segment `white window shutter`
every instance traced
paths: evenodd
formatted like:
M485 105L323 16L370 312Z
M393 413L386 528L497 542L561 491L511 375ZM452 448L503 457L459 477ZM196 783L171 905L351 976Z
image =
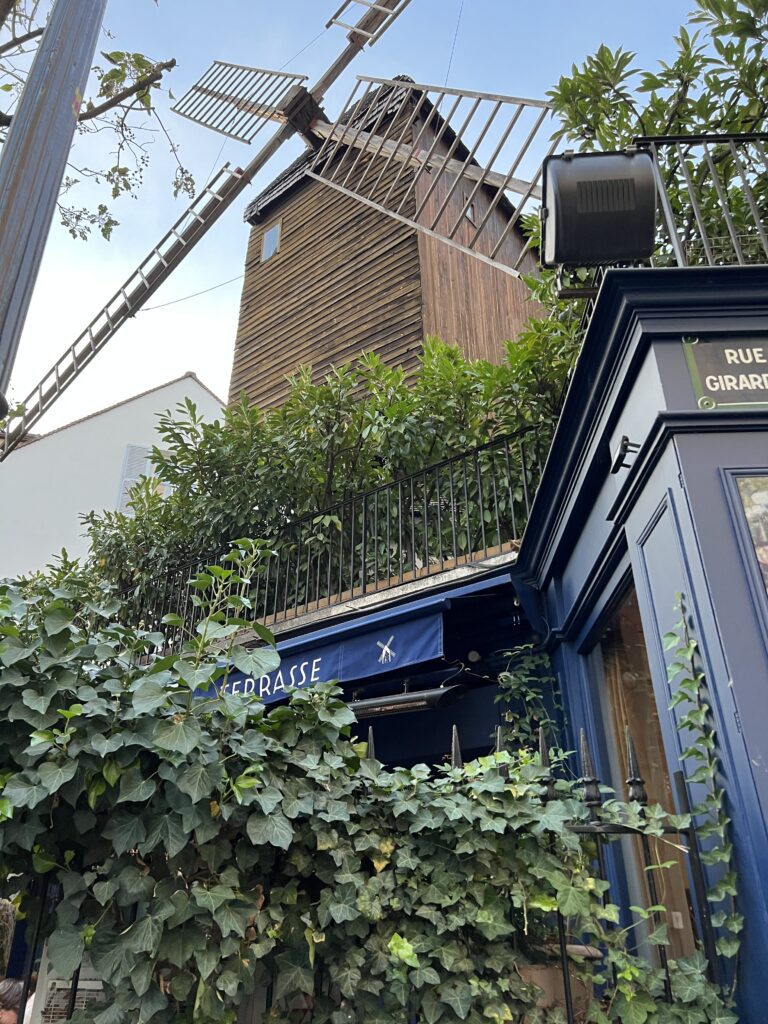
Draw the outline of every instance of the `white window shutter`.
M151 472L151 465L149 459L151 449L144 446L129 444L126 449L124 460L122 477L117 507L118 511L125 513L129 511L127 504L131 487L138 481L140 477Z

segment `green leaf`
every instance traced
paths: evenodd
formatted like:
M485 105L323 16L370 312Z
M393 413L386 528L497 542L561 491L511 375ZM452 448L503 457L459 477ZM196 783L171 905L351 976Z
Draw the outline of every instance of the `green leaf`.
M217 763L205 765L200 762L196 762L185 767L178 776L176 783L179 790L189 796L195 802L208 798L221 782L224 774L221 764Z
M85 949L83 937L79 929L71 926L65 926L54 931L47 940L47 950L53 970L63 979L70 979L75 971L81 964Z
M244 936L250 916L254 912L252 907L239 906L229 902L217 908L212 914L224 937L234 932L239 937Z
M198 746L201 740L201 732L199 723L193 718L179 713L171 718L165 718L158 722L154 729L153 738L156 745L162 749L183 754L189 754Z
M146 915L138 920L123 934L122 939L130 950L135 953L146 952L153 956L156 954L163 931L163 923L152 915Z
M389 951L393 958L405 964L414 968L419 968L419 961L412 945L409 941L397 933L394 933L390 939L388 945Z
M274 813L268 816L254 813L249 817L246 828L247 834L252 844L256 846L268 844L286 850L290 847L294 834L292 826L286 817L281 813Z
M143 681L133 694L132 701L133 707L138 714L149 714L168 703L168 688L150 678Z
M56 792L66 783L70 781L76 774L78 766L76 761L70 760L62 764L58 764L51 762L44 762L38 766L38 770L41 782L49 794Z
M117 803L128 802L146 803L156 791L157 786L155 780L143 778L140 768L136 767L123 774L120 780L120 789Z
M71 609L64 607L53 608L45 615L44 622L45 631L51 636L59 634L71 624L74 614Z
M279 1000L302 993L311 996L314 992L314 973L309 965L307 953L297 950L293 950L287 953L278 955L275 960L278 972L275 984L275 998Z
M133 811L121 809L110 815L103 829L102 834L104 838L111 840L116 854L120 855L140 845L146 837L146 828L142 817Z
M234 898L234 892L231 888L223 886L215 886L210 889L207 889L197 886L192 889L192 898L197 905L213 913L218 908Z
M460 1019L464 1020L468 1015L472 1005L472 990L469 984L459 979L455 979L445 984L441 985L438 991L441 1001L447 1004Z
M261 675L266 675L280 667L281 658L276 649L270 647L252 648L236 647L232 648L231 659L236 668L247 675L258 679Z
M47 790L40 782L31 780L21 775L17 775L10 778L3 789L3 796L10 800L14 808L28 807L32 808L36 806L48 795Z
M136 957L123 940L121 936L103 929L97 929L90 948L91 961L98 975L105 981L118 987L125 984L125 980L130 974L136 963Z
M141 847L148 852L153 850L160 841L170 857L175 857L186 847L190 839L189 834L185 831L177 814L169 812L151 819L147 824L147 831L146 838Z

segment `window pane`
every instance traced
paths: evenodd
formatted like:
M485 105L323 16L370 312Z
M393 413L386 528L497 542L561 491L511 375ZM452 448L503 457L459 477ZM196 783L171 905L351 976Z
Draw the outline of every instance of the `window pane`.
M604 685L601 689L605 709L604 718L611 761L612 785L619 797L626 798L625 781L628 777L627 728L631 734L637 755L641 777L645 780L649 804L660 804L665 810L674 811L672 786L664 749L657 705L654 693L635 590L632 588L611 619L601 638ZM686 860L687 855L675 846L676 836L670 836L669 840L649 839L650 852L655 863L675 862L671 868L652 871L658 902L667 908L666 921L672 956L691 956L695 948ZM637 839L622 840L631 898L647 907L653 903L648 881L649 873L644 870L641 841Z
M261 261L264 262L271 258L273 255L279 251L280 231L279 221L265 230L262 243L262 252Z

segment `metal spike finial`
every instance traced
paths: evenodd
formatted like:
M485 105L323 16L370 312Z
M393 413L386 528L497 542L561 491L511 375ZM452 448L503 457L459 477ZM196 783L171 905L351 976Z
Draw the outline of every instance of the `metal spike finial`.
M597 817L597 808L601 806L602 800L600 792L600 783L595 773L594 764L583 727L580 731L580 751L582 774L580 781L583 786L583 795L584 803L588 807L592 818Z
M374 736L373 727L369 726L368 732L367 743L367 759L375 759L375 751Z
M495 730L495 734L494 753L500 754L505 752L505 745L503 735L503 731L501 726L497 726ZM507 764L500 764L498 768L499 774L503 779L507 780L509 777L509 769Z
M628 725L626 731L627 759L628 775L626 782L629 800L638 802L644 807L648 800L645 786L645 781L640 774L638 759L632 737Z
M538 738L540 763L543 769L546 769L546 773L541 780L542 787L545 787L542 799L546 802L548 802L556 798L555 782L550 770L550 763L548 746L544 729L541 725L538 730Z
M457 726L453 725L452 733L451 754L451 768L463 768L464 764L460 744L459 736Z

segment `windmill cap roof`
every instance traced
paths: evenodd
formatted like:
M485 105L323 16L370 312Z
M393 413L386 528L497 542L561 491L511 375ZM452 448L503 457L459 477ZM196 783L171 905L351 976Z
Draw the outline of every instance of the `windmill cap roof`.
M315 150L309 148L284 169L245 209L244 220L253 226L263 221L270 208L277 202L285 197L305 179L316 154ZM399 101L398 88L390 85L382 85L368 95L362 105L355 104L342 119L343 123L352 116L367 111L371 117L380 115L379 103L384 99L394 113ZM414 79L406 75L397 75L393 81L413 84Z

